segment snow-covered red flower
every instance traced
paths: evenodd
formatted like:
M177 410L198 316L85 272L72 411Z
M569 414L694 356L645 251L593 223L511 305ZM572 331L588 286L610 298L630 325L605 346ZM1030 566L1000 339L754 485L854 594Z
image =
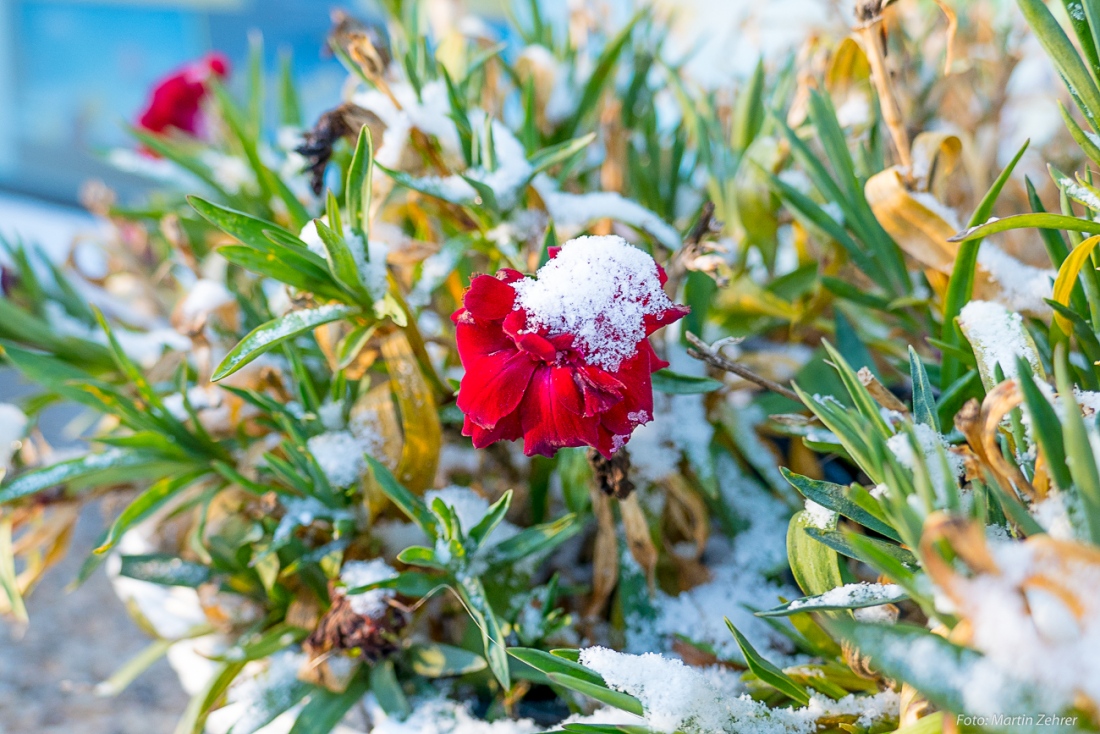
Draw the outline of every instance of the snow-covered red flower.
M198 62L194 62L162 79L154 88L147 106L140 116L138 122L139 127L153 133L163 133L172 128L197 136L203 132L202 104L209 91L209 83L212 78L224 78L229 72L228 60L221 54L212 52Z
M551 260L531 279L512 269L475 277L464 297L464 306L454 313L458 352L465 369L457 401L466 418L463 431L479 449L499 440L524 439L524 454L552 456L561 447L593 446L607 458L624 445L636 427L653 419L652 372L667 366L655 353L647 336L684 316L690 309L672 302L662 289L667 275L648 254L616 236L590 236L573 239L551 253Z

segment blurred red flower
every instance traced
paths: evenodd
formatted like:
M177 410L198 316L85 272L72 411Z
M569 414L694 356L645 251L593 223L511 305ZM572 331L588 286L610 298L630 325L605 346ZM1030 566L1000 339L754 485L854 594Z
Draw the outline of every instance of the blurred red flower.
M139 127L153 133L163 134L171 127L197 137L203 132L202 104L208 92L211 78L223 78L227 76L229 68L227 59L220 53L211 53L198 62L194 62L162 79L154 88L147 106L140 116L138 122Z
M661 289L668 277L647 253L614 236L576 238L551 253L551 260L531 279L512 269L502 269L496 276L476 275L464 297L464 306L453 314L459 355L465 370L456 404L465 414L463 431L479 449L499 440L524 439L524 454L551 456L562 447L592 446L607 458L626 443L635 427L653 420L652 372L667 366L655 353L647 337L658 329L683 317L690 309L672 302Z

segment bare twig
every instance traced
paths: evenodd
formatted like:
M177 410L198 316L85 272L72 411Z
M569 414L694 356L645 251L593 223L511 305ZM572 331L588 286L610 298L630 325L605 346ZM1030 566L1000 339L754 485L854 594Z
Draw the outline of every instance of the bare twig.
M673 257L667 266L667 272L669 279L666 290L673 293L687 270L687 262L696 257L701 253L702 240L708 235L720 231L722 225L714 217L715 205L709 200L704 203L697 221L685 238L682 247Z
M685 337L694 346L687 350L689 355L722 370L735 374L744 379L796 402L801 403L801 399L795 392L780 384L756 374L750 370L720 355L717 351L694 334L687 332Z
M909 172L912 168L912 161L909 138L885 63L885 32L882 26L882 9L891 3L880 0L863 0L857 4L856 15L861 24L856 28L871 69L872 79L879 97L883 119L889 131L899 158L900 165Z

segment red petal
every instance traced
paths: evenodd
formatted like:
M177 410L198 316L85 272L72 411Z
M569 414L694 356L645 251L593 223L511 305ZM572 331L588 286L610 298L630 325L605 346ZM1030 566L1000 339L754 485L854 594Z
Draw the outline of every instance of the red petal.
M460 358L466 370L461 382L457 405L475 423L484 428L492 428L497 422L516 409L523 397L536 365L529 355L518 350L497 324L481 322L467 323L463 321L456 326L456 340Z
M628 436L635 427L652 419L653 409L652 383L650 373L648 352L642 348L635 356L623 363L614 375L624 386L623 399L604 412L602 416L602 423L611 433Z
M479 275L472 280L469 288L464 295L463 302L467 310L474 316L480 319L491 320L502 320L512 312L516 294L515 289L506 283L494 277L486 275Z
M219 77L223 78L229 74L229 63L227 57L223 54L219 52L214 52L209 54L205 57L204 62L211 73Z
M561 250L561 246L553 246L548 248L547 247L548 259L553 259L559 254Z
M500 440L518 440L523 434L518 411L514 411L500 420L493 428L488 429L480 427L466 416L461 434L471 437L474 447L479 449L484 448Z
M690 306L675 304L670 308L666 309L659 314L653 315L646 315L644 321L647 336L652 334L657 330L682 318L690 312Z
M666 368L670 365L667 361L663 360L657 355L648 339L639 344L638 353L644 353L648 355L650 373L662 369Z
M584 398L584 416L594 416L607 410L621 400L626 389L625 385L604 370L588 365L584 365L576 370L575 378Z
M571 368L547 366L539 369L535 372L520 408L520 413L524 437L524 453L529 456L539 454L550 457L560 448L594 445L597 438L598 420L583 417L570 408L582 405L580 393L573 379Z
M525 331L527 315L523 309L518 309L510 313L503 321L502 327L504 332L513 339L516 345L521 349L548 363L554 363L557 358L557 350L552 342L538 333Z

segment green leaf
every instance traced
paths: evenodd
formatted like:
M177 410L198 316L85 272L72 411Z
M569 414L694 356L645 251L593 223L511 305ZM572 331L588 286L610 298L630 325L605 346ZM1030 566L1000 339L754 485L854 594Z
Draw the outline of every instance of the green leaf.
M573 138L582 120L595 113L599 106L598 102L606 84L614 82L613 70L636 25L650 10L642 9L607 44L600 55L591 74L588 78L574 113L562 124L558 131L559 139Z
M725 621L728 628L734 636L750 670L762 681L803 706L809 705L810 696L803 687L799 685L776 666L762 657L742 634L737 629L727 617Z
M212 576L211 568L203 564L187 561L170 554L147 554L143 555L121 555L121 568L119 572L122 576L165 586L179 586L195 588L209 580Z
M1085 506L1090 536L1093 543L1100 543L1100 475L1084 420L1074 398L1072 377L1064 347L1061 343L1055 350L1055 374L1058 393L1067 404L1062 421L1063 438L1071 476Z
M345 691L338 693L323 689L316 689L310 692L309 699L301 710L289 734L329 734L340 722L351 708L359 702L371 688L371 675L369 666L361 665Z
M567 732L574 732L577 734L653 734L653 730L645 726L635 725L593 724L586 724L572 723L562 725L562 729Z
M406 654L406 660L414 672L424 677L433 678L464 675L486 669L487 663L483 657L465 649L439 643L412 644Z
M1100 131L1097 122L1100 118L1100 91L1076 49L1058 22L1042 0L1016 0L1028 24L1062 77L1069 91L1095 130Z
M583 525L574 514L568 514L554 521L529 527L493 547L489 562L491 566L514 563L518 560L543 553L555 547L582 530Z
M338 283L365 305L369 305L372 300L363 282L359 264L343 232L330 227L320 220L314 220L318 234L325 248L327 262L331 273ZM330 219L334 218L335 210L331 210ZM330 191L330 199L335 200Z
M513 494L512 490L507 490L487 511L484 517L472 528L467 531L467 538L472 544L474 548L480 547L484 541L503 520L511 504Z
M580 678L550 672L547 676L552 681L565 688L578 692L606 705L640 716L644 716L644 709L640 701L634 697L622 692L612 690L602 683L596 684Z
M892 432L883 418L878 405L867 389L859 380L855 372L843 355L826 340L822 340L822 344L826 350L837 372L840 377L860 414L876 428L881 436L886 437L890 436Z
M780 471L785 479L805 497L870 529L900 542L901 539L895 529L881 518L874 515L847 497L847 488L827 481L816 480L794 473L782 466Z
M844 581L841 573L839 557L834 550L812 540L806 533L807 528L816 528L807 512L801 510L791 518L787 533L787 547L789 563L796 582L806 595L818 595L843 585ZM836 520L829 524L835 529Z
M345 207L352 231L362 238L365 247L368 240L371 193L372 189L371 185L373 158L373 145L369 125L362 125L347 176L346 186Z
M410 546L397 554L397 560L408 565L413 565L444 570L446 569L446 565L438 560L433 549L422 546Z
M293 59L289 49L284 49L280 54L280 121L283 126L297 128L302 126L302 119L301 106L293 75Z
M811 537L845 556L870 563L870 561L860 549L851 543L847 535L838 531L810 527L804 532ZM864 542L872 544L897 561L909 567L917 567L918 563L916 558L911 552L900 546L867 537L863 537Z
M596 133L592 132L585 135L541 150L529 160L532 170L527 180L528 182L540 173L558 164L566 161L586 148L596 139Z
M271 278L301 291L311 293L330 298L347 299L346 293L335 286L328 272L321 273L322 280L318 280L308 267L302 268L303 263L294 261L293 256L283 257L272 252L264 252L247 246L235 245L225 245L217 249L218 254L230 262L254 273Z
M203 734L207 717L210 711L232 683L244 667L244 663L234 662L223 665L215 674L211 675L204 688L191 698L175 730L175 734Z
M489 666L503 689L507 690L511 684L506 643L498 621L485 594L484 588L479 578L475 576L464 576L458 579L459 584L457 588L458 596L481 633L482 640Z
M1044 212L1015 215L987 222L967 229L952 237L947 241L958 242L984 238L990 235L1013 230L1029 228L1083 232L1091 234L1100 234L1100 222L1069 216Z
M251 639L243 641L239 639L235 645L217 657L224 661L244 662L266 658L276 653L302 641L309 635L310 630L282 622L273 626Z
M370 688L382 709L390 716L399 720L404 720L412 711L411 707L397 678L392 659L387 659L375 665L371 671L370 680Z
M151 133L141 128L130 126L128 130L141 144L164 159L171 161L194 176L225 199L233 198L217 181L208 166L202 162L199 156L200 148L193 144L188 144L172 137Z
M315 690L314 686L300 680L295 676L282 675L272 680L259 678L259 689L249 700L247 706L243 708L243 714L230 729L228 734L252 734L264 728L278 717L291 709L308 694Z
M118 449L110 449L63 462L20 475L0 489L0 504L10 502L50 488L80 480L84 481L103 476L130 476L146 469L173 465L160 458L149 454Z
M766 113L764 99L765 68L763 56L758 61L748 85L737 94L732 121L730 143L734 150L743 151L748 148L762 128Z
M607 687L602 677L595 672L573 660L541 650L530 648L508 648L508 654L513 657L549 676L553 674L581 680L593 685Z
M913 348L908 346L911 379L913 387L913 417L916 422L925 424L940 433L940 426L934 397L925 367Z
M175 476L168 476L158 481L146 489L125 508L113 522L104 540L93 552L97 554L104 554L117 543L128 529L148 517L170 500L180 491L210 472L205 468Z
M868 656L874 669L889 678L910 684L936 706L951 711L968 711L964 688L972 679L971 668L981 660L981 654L973 650L955 645L944 638L919 627L905 624L889 625L861 624L844 620L834 620L829 626L837 633L855 645L861 654Z
M772 609L755 613L759 617L784 617L805 612L858 609L903 601L909 598L903 590L896 593L868 593L859 602L837 603L832 601L828 593L821 595L805 597L787 603Z
M1031 367L1021 358L1018 362L1018 371L1016 379L1023 395L1026 408L1031 419L1032 430L1031 434L1037 441L1043 453L1047 469L1058 488L1068 490L1072 485L1072 479L1066 456L1062 425L1055 410L1037 386L1031 373Z
M178 641L170 639L157 639L148 645L114 672L108 679L98 683L95 687L96 696L116 696L128 687L131 682L167 653L168 649Z
M668 394L696 394L712 392L722 387L723 383L717 380L706 377L693 376L675 372L666 368L657 371L652 374L652 384L654 390Z
M322 325L354 315L357 311L352 307L343 304L333 303L313 308L293 311L258 327L251 332L227 354L213 374L212 381L220 380L230 375L279 344Z
M383 493L411 520L416 523L427 536L434 541L438 536L438 524L435 516L420 497L410 492L400 484L386 466L368 455L366 459L374 477Z

